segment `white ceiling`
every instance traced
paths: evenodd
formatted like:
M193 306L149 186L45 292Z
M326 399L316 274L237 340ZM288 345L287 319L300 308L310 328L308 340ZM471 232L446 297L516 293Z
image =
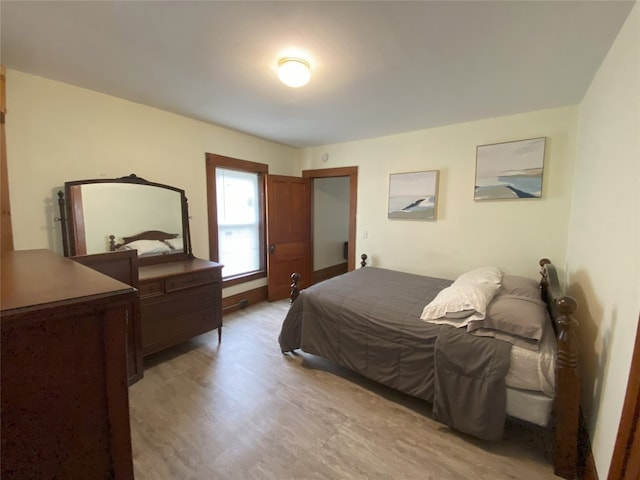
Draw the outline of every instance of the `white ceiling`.
M302 147L370 138L485 118L579 103L631 8L634 1L382 1L283 1L161 1L0 1L1 28L1 61L6 67L87 88L293 146ZM295 90L280 84L275 71L278 59L294 51L305 54L313 68L309 85Z

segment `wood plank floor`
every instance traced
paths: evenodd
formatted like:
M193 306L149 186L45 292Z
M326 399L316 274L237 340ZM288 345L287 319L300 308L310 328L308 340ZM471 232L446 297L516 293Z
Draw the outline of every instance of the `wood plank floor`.
M144 379L130 388L131 426L135 473L138 480L187 479L401 479L439 480L460 479L555 479L549 460L551 437L545 430L509 422L503 440L497 443L483 442L455 432L431 419L430 405L364 379L326 360L306 354L282 355L277 342L280 326L288 308L288 301L254 305L225 316L222 343L218 345L216 332L207 333L174 348L146 358Z

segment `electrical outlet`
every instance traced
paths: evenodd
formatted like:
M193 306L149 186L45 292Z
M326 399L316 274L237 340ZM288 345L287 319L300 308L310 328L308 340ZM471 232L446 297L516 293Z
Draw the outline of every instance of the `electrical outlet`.
M363 231L362 235L362 239L368 239L368 231Z

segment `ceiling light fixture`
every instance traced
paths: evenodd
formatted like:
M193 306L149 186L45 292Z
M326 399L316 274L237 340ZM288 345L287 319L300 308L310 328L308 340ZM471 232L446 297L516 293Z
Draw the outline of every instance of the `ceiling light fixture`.
M286 85L295 88L305 85L309 80L311 75L310 70L310 66L308 62L299 58L288 57L280 60L278 68L278 75L281 81Z

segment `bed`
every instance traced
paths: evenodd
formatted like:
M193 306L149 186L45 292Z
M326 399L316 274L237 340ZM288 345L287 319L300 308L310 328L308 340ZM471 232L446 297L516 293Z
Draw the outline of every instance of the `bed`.
M577 307L575 300L561 293L555 268L548 259L539 261L541 269L541 281L501 274L488 287L484 275L478 282L477 271L466 272L454 281L371 267L361 268L319 283L301 291L298 287L299 274L292 274L291 307L283 322L279 338L280 348L284 354L299 349L331 360L377 382L432 403L434 418L464 433L486 440L500 439L507 415L555 430L554 467L556 475L571 479L576 475L579 387L577 376L576 322L570 317ZM482 305L455 301L455 309L449 299L492 289Z

